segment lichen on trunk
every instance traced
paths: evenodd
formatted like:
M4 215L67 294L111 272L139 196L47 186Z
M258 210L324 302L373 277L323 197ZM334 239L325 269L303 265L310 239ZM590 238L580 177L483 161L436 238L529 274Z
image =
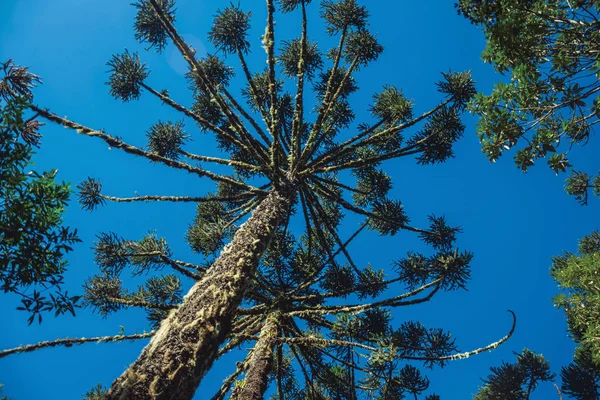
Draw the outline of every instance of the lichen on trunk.
M273 362L273 353L279 331L279 316L276 312L268 316L262 328L258 339L252 351L251 357L248 363L248 368L243 385L236 387L232 393L230 400L258 400L262 399L267 388L268 384L268 378L272 368Z
M242 300L249 278L253 275L273 233L282 222L295 196L295 188L272 190L237 232L202 279L192 287L179 308L173 310L138 358L113 384L109 392L109 399L129 400L142 399L172 399L183 400L192 398L201 380L215 360L219 346L227 336L236 310Z

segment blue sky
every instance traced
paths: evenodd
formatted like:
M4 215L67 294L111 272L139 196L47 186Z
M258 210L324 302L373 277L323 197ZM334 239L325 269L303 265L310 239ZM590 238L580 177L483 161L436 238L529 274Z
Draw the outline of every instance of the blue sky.
M551 257L565 250L575 251L577 239L599 227L599 200L594 198L583 208L563 191L563 175L557 177L544 165L535 166L525 175L515 167L509 153L491 166L480 151L473 117L466 116L466 136L455 146L456 158L438 166L417 166L413 159L400 159L384 165L395 181L391 196L401 200L415 225L425 226L428 214L445 215L450 223L464 227L458 245L475 253L469 291L437 294L429 304L399 310L394 313L396 326L406 319L418 319L428 326L451 330L463 352L496 340L507 332L511 321L507 308L516 311L519 320L515 336L499 349L428 372L432 391L449 400L470 398L491 366L514 358L511 353L527 347L547 356L555 372L571 359L573 344L567 336L564 318L549 299L556 294L556 286L548 275ZM147 95L136 102L123 104L108 95L106 63L115 52L138 51L151 70L147 83L159 90L167 88L173 98L188 106L192 98L182 74L186 67L171 45L161 54L147 51L133 39L134 8L124 1L62 0L7 0L0 3L0 62L12 58L45 80L35 92L37 104L93 128L102 129L140 147L145 145L145 130L160 119L180 120L180 116ZM371 28L386 49L379 61L356 75L361 90L350 99L360 120L365 120L371 96L385 84L394 84L415 101L415 113L426 111L440 99L434 84L441 77L439 72L471 70L478 89L487 93L500 77L478 58L484 46L483 34L457 15L450 1L435 0L427 2L370 2ZM77 184L89 176L101 179L106 194L126 197L134 194L201 195L213 189L212 183L108 148L105 143L53 125L43 127L43 144L35 158L37 170L59 169L59 178ZM0 359L0 382L5 383L5 393L17 400L42 399L78 399L99 381L108 386L135 358L146 342L130 344L94 344L65 349L52 349ZM74 200L65 216L66 224L77 228L83 241L69 257L70 269L65 279L70 292L80 292L85 278L97 272L91 248L98 232L114 231L129 239L138 239L151 229L167 239L176 257L196 263L202 260L185 245L183 235L194 214L194 204L110 204L91 214L80 210ZM143 312L124 310L105 319L81 309L76 317L46 317L42 325L27 326L25 315L15 310L18 298L2 295L0 305L5 328L0 331L0 349L57 338L117 334L123 325L127 334L148 329ZM360 264L390 269L392 261L424 246L409 231L390 238L368 233L350 248ZM216 8L227 6L228 1L179 0L176 26L198 51L213 51L206 38ZM254 52L249 66L254 70L263 69L265 56L258 39L264 30L264 1L244 0L242 7L253 12L250 39ZM209 398L234 367L229 357L217 363L198 391L197 399ZM200 134L189 120L185 123L194 140L189 151L207 155L217 155L212 137ZM598 166L591 146L572 150L576 168L594 173ZM317 1L309 6L311 35L323 48L331 43L318 19ZM300 33L297 18L277 15L277 38L291 39ZM552 385L541 385L535 398L557 398ZM348 228L359 222L349 219Z

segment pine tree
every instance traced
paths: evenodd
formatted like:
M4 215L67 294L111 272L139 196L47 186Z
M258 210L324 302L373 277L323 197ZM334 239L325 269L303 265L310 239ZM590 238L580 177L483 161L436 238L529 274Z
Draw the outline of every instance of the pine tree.
M542 355L537 354L525 348L520 354L516 353L517 362L515 364L503 362L500 367L490 367L492 373L485 379L483 379L484 384L473 398L475 400L530 400L532 394L540 383L545 382L551 382L556 376L551 372L549 364Z
M80 296L70 296L67 291L62 291L63 275L67 267L65 256L79 240L76 231L62 225L62 215L70 195L69 184L54 181L58 171L52 170L41 173L30 169L32 164L33 148L39 146L41 135L37 132L41 124L34 116L25 120L24 112L33 100L31 90L40 81L39 77L29 74L26 69L18 67L10 60L1 66L5 76L0 81L0 277L2 293L11 293L20 297L21 305L17 308L29 314L29 325L36 319L41 324L43 313L53 311L57 315L68 312L74 315ZM9 96L10 91L19 96Z
M356 125L348 97L359 88L352 75L378 58L383 49L368 29L368 11L354 0L322 1L321 12L328 34L339 37L338 47L328 50L325 61L316 45L309 40L306 8L310 0L279 0L280 12L299 12L302 20L301 38L285 43L279 55L275 56L275 0L267 0L267 23L262 42L267 54L267 69L253 74L248 66L250 15L234 4L218 12L209 37L218 53L199 58L176 30L173 0L138 0L135 24L136 38L160 52L170 40L190 65L189 78L196 102L188 109L148 83L149 72L136 53L116 54L108 63L112 73L108 82L111 95L123 101L135 100L147 92L195 122L203 132L211 133L228 158L208 157L183 150L188 137L181 122L161 121L149 128L147 150L129 144L119 137L60 116L41 106L31 104L29 108L44 119L106 142L110 147L214 181L217 185L216 193L202 197L170 196L141 196L125 198L104 195L100 181L91 178L79 185L81 205L90 211L106 202L166 201L198 203L198 213L186 236L193 249L210 258L230 240L206 268L173 259L166 243L151 234L137 242L124 240L112 233L99 234L95 257L103 273L89 280L87 302L92 305L109 298L101 312L110 312L123 306L139 306L151 309L151 320L159 325L157 332L84 339L66 339L59 344L152 338L137 360L112 384L109 398L191 398L199 383L218 356L226 339L242 332L239 308L244 298L261 292L250 288L259 280L257 271L262 255L293 213L298 213L306 226L306 247L309 255L315 250L330 263L304 276L305 284L340 276L358 281L357 292L373 283L384 284L383 277L373 269L359 270L347 248L339 229L343 210L366 218L362 227L390 236L401 230L413 231L434 247L453 241L455 230L433 216L431 230L412 226L401 202L388 197L392 178L379 166L386 160L415 155L418 164L436 164L453 157L452 145L465 130L459 118L475 91L469 72L444 74L437 87L444 97L435 107L415 117L412 102L391 85L374 95L370 110L374 120ZM412 268L413 283L422 282L430 297L439 290L462 285L468 254L439 247L439 254L432 258L413 254L403 267ZM168 266L196 281L182 303L176 277L162 276L131 293L119 287L118 275L126 265L133 265L135 274ZM221 54L237 56L248 85L242 92L247 108L230 91L228 84L234 71L224 63ZM260 311L263 331L258 338L271 338L280 309L273 314ZM311 82L315 99L314 120L309 120L305 107L308 86ZM232 167L232 175L218 174L190 162ZM289 94L282 77L296 81L295 95ZM335 268L334 256L344 257L348 266ZM20 88L2 87L3 93L15 96ZM298 310L309 315L323 309L317 304L315 310ZM429 358L446 358L447 350ZM349 131L352 135L343 141L340 136ZM350 172L355 182L351 182L344 171ZM419 126L420 130L410 133L410 128ZM265 348L274 349L271 340ZM29 351L22 348L11 352Z
M492 162L498 159L506 149L518 148L514 158L518 167L525 171L538 159L547 158L548 166L558 174L572 167L567 155L575 144L585 145L592 137L599 119L600 63L597 56L600 51L600 24L599 3L594 0L547 0L458 0L456 5L460 13L484 31L487 43L482 57L485 62L491 63L498 72L510 75L511 81L497 83L491 95L478 94L470 105L470 110L479 116L478 131L483 151ZM600 195L600 177L572 169L566 183L565 190L583 204L587 203L589 189L593 189L594 194Z

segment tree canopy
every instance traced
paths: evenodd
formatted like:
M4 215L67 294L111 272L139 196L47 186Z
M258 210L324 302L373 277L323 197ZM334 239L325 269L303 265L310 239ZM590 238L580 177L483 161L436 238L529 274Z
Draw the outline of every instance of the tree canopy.
M43 312L53 311L57 315L67 312L74 314L80 296L70 296L67 291L62 291L63 275L67 266L65 255L72 250L72 246L79 241L77 231L62 225L62 216L70 195L69 184L54 181L58 171L52 170L41 173L30 169L32 164L33 147L39 145L40 135L37 130L41 124L33 117L25 119L24 114L32 99L30 90L40 79L17 66L10 60L3 64L4 76L0 81L0 178L0 283L3 292L15 294L21 298L21 304L18 308L28 313L30 325L35 319L41 323ZM8 93L19 94L14 97Z
M566 182L566 191L582 203L587 203L589 189L600 195L600 176L593 177L594 171L580 171L570 163L573 146L586 144L591 140L600 116L598 93L600 89L600 38L599 3L595 0L572 1L566 0L458 0L458 12L483 29L487 42L482 57L485 62L491 63L498 72L509 75L511 79L497 83L491 94L478 93L469 106L470 110L479 116L478 131L483 151L491 161L496 161L506 150L517 149L514 158L515 164L525 172L536 160L547 158L547 163L557 174L573 168Z

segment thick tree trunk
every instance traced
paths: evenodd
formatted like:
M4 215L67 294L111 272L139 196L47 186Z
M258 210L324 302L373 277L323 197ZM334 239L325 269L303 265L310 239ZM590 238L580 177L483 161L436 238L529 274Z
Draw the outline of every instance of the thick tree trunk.
M253 275L273 233L281 223L289 208L295 193L293 189L288 192L272 191L261 203L235 234L233 239L222 251L219 257L207 272L203 279L194 285L185 297L182 305L171 313L162 323L160 328L138 358L113 384L109 392L109 399L127 400L170 399L184 400L192 398L201 380L214 363L219 347L229 332L234 314L242 299L249 278Z
M236 387L232 393L230 400L262 400L268 385L268 377L273 365L273 353L279 331L279 316L276 314L270 314L261 330L259 337L252 351L251 357L248 364L248 369L245 377L243 386Z

